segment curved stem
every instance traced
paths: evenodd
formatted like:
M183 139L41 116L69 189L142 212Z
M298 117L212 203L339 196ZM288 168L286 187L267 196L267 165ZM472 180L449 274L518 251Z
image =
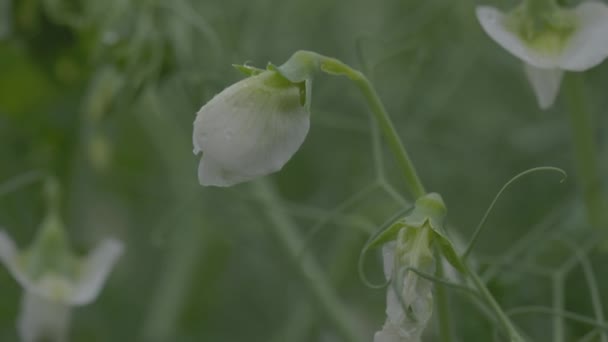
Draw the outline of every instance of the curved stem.
M590 111L587 105L584 95L584 85L581 75L571 73L567 75L565 85L567 94L570 117L570 125L572 129L572 136L574 145L575 157L578 171L578 175L582 188L589 222L595 227L600 227L607 228L608 217L606 215L606 210L608 206L605 199L602 195L600 178L598 171L598 163L594 140L594 133Z
M319 67L323 71L329 74L346 76L355 83L363 94L371 110L374 115L379 127L395 158L402 172L409 189L414 198L416 199L426 194L425 189L407 152L388 113L370 81L365 77L363 73L334 58L327 57L310 51L297 51L292 58L299 60L298 64L302 66L303 73L310 73L312 69Z
M369 80L358 71L356 74L358 77L353 79L364 95L393 154L402 171L403 175L414 198L423 197L426 193L424 186L418 176L415 168L395 128L378 95Z

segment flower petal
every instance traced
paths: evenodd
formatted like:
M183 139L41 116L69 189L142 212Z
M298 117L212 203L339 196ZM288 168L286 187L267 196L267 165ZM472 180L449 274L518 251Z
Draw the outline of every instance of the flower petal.
M574 11L580 25L567 44L561 58L560 67L567 70L576 71L582 71L588 69L597 65L608 57L608 6L600 2L594 1L581 3Z
M122 255L124 248L122 242L112 239L107 239L98 245L85 260L82 266L82 273L75 286L73 293L67 298L67 302L73 305L83 305L91 302L96 298L112 268L118 259Z
M4 231L0 231L0 261L5 264L9 271L14 275L14 274L18 268L17 265L17 259L18 253L17 248L14 242Z
M247 78L227 88L201 108L194 123L194 132L193 137L195 150L203 150L203 155L199 170L199 181L204 185L212 185L227 186L242 182L280 170L302 144L309 129L309 114L300 102L300 92L298 87L291 84L276 86L272 84L272 78L280 77L275 72L267 71L255 76Z
M529 64L539 68L554 68L558 66L560 55L545 54L530 48L513 32L506 27L505 22L505 15L495 8L488 6L478 6L476 9L476 15L484 31L497 43L512 54Z
M224 187L233 185L251 179L247 175L243 175L236 172L231 172L230 169L225 169L217 162L207 155L199 161L198 175L199 183L204 186L220 186Z
M33 342L42 340L59 341L67 341L68 332L71 314L71 308L64 304L47 300L30 291L26 291L22 300L21 309L18 319L17 326L20 337L23 342Z
M383 267L385 276L387 280L391 279L394 269L394 263L396 243L394 240L385 244L382 249L383 255Z
M18 257L19 259L19 252L14 242L4 231L0 231L0 261L5 264L5 265L11 274L16 280L20 285L26 289L31 289L36 286L31 281L24 271L22 267L19 266Z
M540 109L547 109L552 106L557 96L563 75L563 71L559 69L543 69L534 67L528 64L524 64L524 71L533 89L539 105Z

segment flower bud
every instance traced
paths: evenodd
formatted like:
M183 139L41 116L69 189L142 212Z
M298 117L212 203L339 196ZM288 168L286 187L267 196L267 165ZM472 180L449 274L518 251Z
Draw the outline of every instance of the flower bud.
M387 317L383 328L374 335L374 342L401 342L420 341L422 333L431 317L433 307L432 282L419 276L414 270L430 274L435 273L435 262L432 248L433 242L437 244L443 255L456 269L462 269L456 253L450 242L444 235L443 225L447 210L441 196L435 193L430 193L418 199L412 211L406 216L390 224L387 229L381 232L366 245L365 249L383 244L384 272L389 285L387 292Z
M383 248L385 277L391 282L387 291L387 306L386 310L387 318L382 330L376 333L374 337L374 342L409 342L420 341L421 335L431 316L433 307L432 284L429 280L422 278L412 271L411 268L430 274L434 273L435 264L431 247L433 231L426 225L422 227L405 227L400 230L396 241L387 243Z
M254 179L280 170L300 147L308 132L310 115L304 104L303 88L305 83L292 83L276 71L266 70L253 76L243 79L219 93L200 109L194 122L193 142L195 155L202 151L198 172L199 184L206 186L229 186Z

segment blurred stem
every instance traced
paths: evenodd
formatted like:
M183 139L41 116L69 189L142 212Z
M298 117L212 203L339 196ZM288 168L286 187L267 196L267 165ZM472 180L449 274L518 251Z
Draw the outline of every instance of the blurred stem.
M187 296L205 247L204 242L205 230L202 215L194 214L172 223L179 226L179 233L172 233L168 255L164 261L164 265L157 283L152 285L156 287L153 292L141 334L144 341L175 341L175 326L186 302ZM192 192L192 181L188 174L190 170L182 167L190 162L191 158L190 149L191 142L173 117L168 115L161 102L156 100L160 97L154 88L148 88L142 96L142 107L136 117L145 131L150 136L149 140L160 156L164 165L169 165L168 172L169 188L173 190L174 199L181 206L192 202L192 198L186 196Z
M525 340L521 335L511 320L502 309L493 296L481 278L472 270L465 264L466 269L467 273L477 289L495 314L499 320L499 321L508 334L511 342L524 342Z
M450 320L450 316L449 303L445 287L441 284L437 284L435 289L435 293L436 301L438 312L439 334L440 338L438 339L442 342L452 342L452 336ZM440 251L438 249L436 252L436 261L437 275L440 279L444 279L444 269Z
M340 237L334 241L331 248L335 251L330 258L332 261L328 269L329 281L335 287L342 285L350 274L351 267L356 261L359 255L358 251L360 248L361 236L348 231L343 231ZM273 337L270 341L277 342L291 341L290 342L310 341L314 326L319 320L316 314L318 310L310 303L310 299L308 297L300 299L296 305L298 309L294 314L289 316L287 321Z
M169 255L167 256L164 268L151 301L143 329L142 336L145 341L174 341L176 323L181 313L196 271L204 246L203 230L197 226L189 225L182 228L179 234L174 234Z
M582 186L588 219L592 226L599 228L606 228L608 222L606 212L608 205L602 195L601 184L598 171L598 163L594 140L594 133L590 111L587 105L583 80L581 74L570 73L566 75L565 84L567 95L574 148L579 180Z
M301 67L304 73L310 73L311 66L320 67L320 70L331 75L342 75L347 77L356 84L363 94L368 104L378 123L379 127L391 150L402 172L409 189L415 199L424 196L426 192L424 187L394 125L381 100L370 81L365 76L362 72L354 69L339 60L308 51L297 51L285 65Z
M564 284L563 273L559 272L552 277L553 294L552 298L553 302L553 309L557 312L563 312L565 307L564 302ZM564 333L564 317L559 315L555 315L553 319L553 342L565 342Z
M272 231L287 251L292 260L297 266L307 285L316 298L317 302L324 310L329 318L337 328L346 341L364 342L364 340L350 312L345 308L328 282L318 265L310 255L300 256L302 238L299 236L297 226L281 207L282 203L272 184L267 179L260 179L252 184L254 190L271 222Z

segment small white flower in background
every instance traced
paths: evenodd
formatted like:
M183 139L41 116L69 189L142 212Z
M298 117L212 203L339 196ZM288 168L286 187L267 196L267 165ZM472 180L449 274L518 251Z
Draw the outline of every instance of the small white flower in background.
M22 300L21 311L18 318L17 326L22 342L33 342L41 340L60 342L67 341L72 306L85 305L95 300L112 268L123 251L123 245L119 240L108 239L101 242L88 256L81 258L74 255L70 250L63 226L55 206L51 205L49 212L42 223L37 237L29 248L19 251L13 241L4 231L0 231L0 260L23 288L25 292Z
M432 230L427 224L421 227L406 226L400 230L396 241L385 244L383 248L384 270L386 277L390 282L387 291L387 307L386 311L387 317L383 328L374 335L374 342L417 342L421 340L421 336L432 314L433 307L432 284L429 280L422 278L407 268L413 268L429 274L434 274L435 264L431 248Z
M553 104L558 92L564 71L584 71L599 64L608 57L608 5L595 1L583 2L576 8L568 9L558 6L554 0L525 0L520 6L505 14L495 8L487 6L479 6L476 10L477 17L485 32L500 45L525 63L525 73L533 88L539 105L543 109L547 109Z
M210 186L229 186L275 172L281 169L303 143L309 129L310 115L302 100L302 89L301 84L292 83L275 71L267 70L255 75L244 79L223 90L200 109L194 122L193 141L195 155L202 151L198 172L200 185Z

